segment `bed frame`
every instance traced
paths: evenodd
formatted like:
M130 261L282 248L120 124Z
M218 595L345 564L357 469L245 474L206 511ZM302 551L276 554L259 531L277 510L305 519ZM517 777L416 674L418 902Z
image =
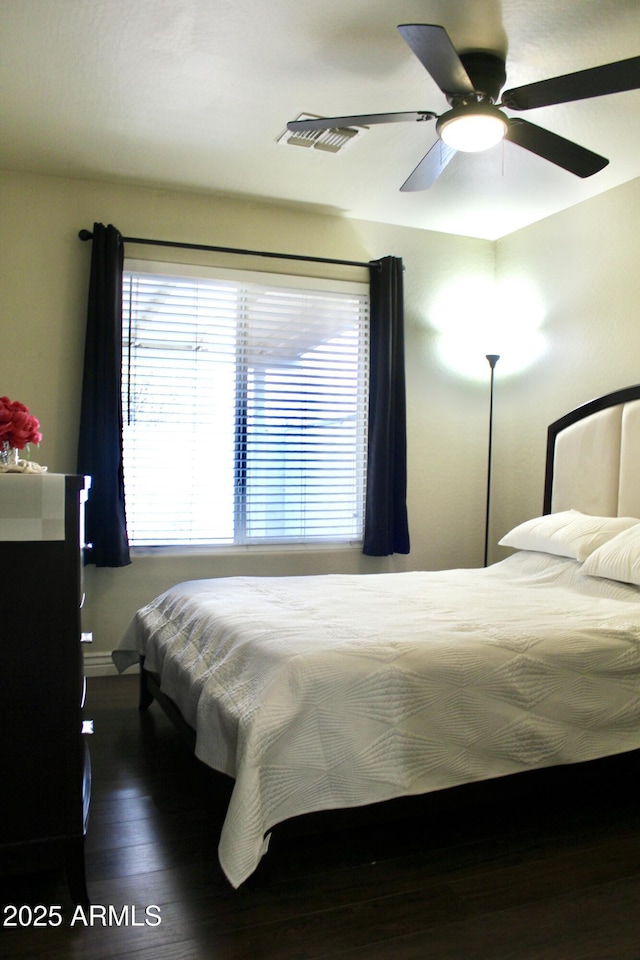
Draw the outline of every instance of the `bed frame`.
M621 389L590 401L568 413L548 427L543 509L546 514L572 508L597 516L625 516L640 517L640 384Z
M640 383L589 401L548 426L543 508L546 514L572 508L598 516L640 516L640 387ZM470 797L474 805L502 803L507 799L529 797L551 789L555 792L574 789L578 794L594 785L635 776L640 755L638 751L581 763L522 772L517 775L470 783L423 795L402 797L351 810L336 810L310 813L278 825L273 829L277 836L295 836L358 824L385 823L424 814L425 808L431 813L444 803L447 810L469 807ZM193 752L195 748L196 733L186 722L176 704L160 690L158 678L145 669L141 657L139 708L144 711L156 700Z

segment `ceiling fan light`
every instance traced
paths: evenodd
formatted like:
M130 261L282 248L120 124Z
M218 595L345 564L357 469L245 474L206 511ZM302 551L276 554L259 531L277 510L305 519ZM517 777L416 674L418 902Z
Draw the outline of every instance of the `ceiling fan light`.
M443 142L455 150L467 152L480 152L488 149L501 141L507 132L507 120L499 109L489 104L484 104L476 107L470 105L452 109L440 117L436 126L437 132Z

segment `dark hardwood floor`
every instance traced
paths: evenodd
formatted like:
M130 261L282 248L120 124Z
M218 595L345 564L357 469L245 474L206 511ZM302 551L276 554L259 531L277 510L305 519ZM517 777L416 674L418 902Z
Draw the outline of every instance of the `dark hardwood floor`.
M94 914L87 926L75 912L59 870L2 879L1 958L104 960L321 960L640 960L640 803L637 783L608 780L602 786L574 793L545 787L487 804L466 799L464 807L442 802L403 825L341 828L317 837L281 839L268 854L265 875L235 891L226 883L217 863L216 850L227 786L193 759L157 706L138 714L136 677L90 678L87 714L96 720L92 739L93 797L86 851L88 881ZM61 905L63 918L60 926L6 926L8 905Z

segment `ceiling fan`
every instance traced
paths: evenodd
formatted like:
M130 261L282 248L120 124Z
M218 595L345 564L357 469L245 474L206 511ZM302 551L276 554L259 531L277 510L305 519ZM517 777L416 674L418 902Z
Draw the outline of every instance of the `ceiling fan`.
M438 139L401 187L402 191L425 190L432 185L458 150L473 152L487 149L503 139L516 144L582 178L589 177L605 167L609 160L569 140L518 117L508 117L503 110L521 111L640 88L640 56L517 87L499 94L507 79L504 58L483 50L458 53L443 26L424 24L398 25L400 34L446 96L451 109L440 115L431 111L404 112L296 120L286 124L289 131L313 131L398 122L435 120Z

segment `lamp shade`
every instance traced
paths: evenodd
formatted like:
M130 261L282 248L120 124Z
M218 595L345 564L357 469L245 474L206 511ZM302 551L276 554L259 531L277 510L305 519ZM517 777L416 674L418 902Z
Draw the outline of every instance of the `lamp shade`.
M456 150L467 152L479 152L490 148L502 140L507 132L507 119L497 107L487 103L480 103L456 107L441 116L437 121L436 128L438 134L444 143Z

